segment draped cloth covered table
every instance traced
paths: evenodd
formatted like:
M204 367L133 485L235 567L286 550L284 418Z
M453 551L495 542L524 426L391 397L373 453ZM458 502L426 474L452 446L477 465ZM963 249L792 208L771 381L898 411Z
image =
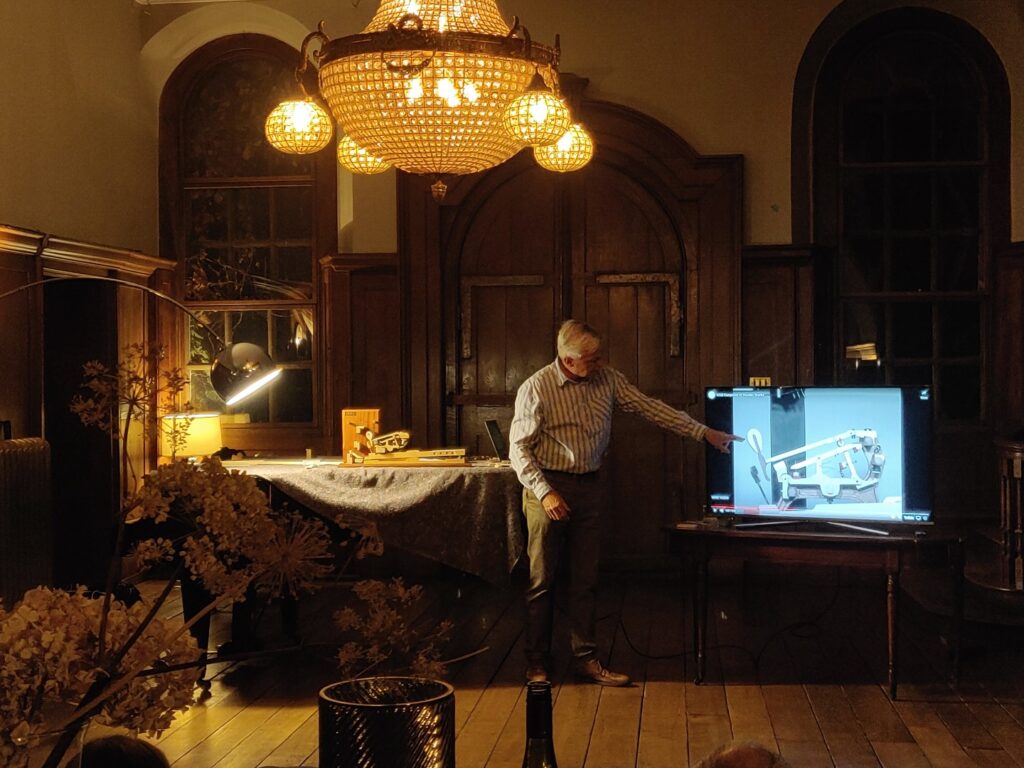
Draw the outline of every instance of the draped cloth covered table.
M507 584L511 570L524 550L525 534L521 517L521 487L515 474L509 467L481 466L435 467L430 466L388 467L342 466L333 463L285 462L266 463L253 460L225 462L225 466L257 476L316 513L351 529L374 527L386 546L393 546L478 576L497 585Z

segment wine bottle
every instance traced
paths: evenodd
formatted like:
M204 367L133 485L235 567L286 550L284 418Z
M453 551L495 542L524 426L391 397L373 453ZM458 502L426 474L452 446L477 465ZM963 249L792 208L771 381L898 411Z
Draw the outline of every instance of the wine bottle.
M547 682L530 682L527 686L527 739L522 768L558 768L553 745L551 684Z

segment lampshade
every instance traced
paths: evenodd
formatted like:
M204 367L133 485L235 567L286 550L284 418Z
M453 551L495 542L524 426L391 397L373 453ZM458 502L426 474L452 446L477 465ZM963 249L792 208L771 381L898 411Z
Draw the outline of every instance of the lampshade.
M569 130L572 122L569 110L565 103L552 92L545 83L541 75L537 73L524 93L512 100L506 109L503 117L505 129L516 138L532 146L542 146L554 143Z
M269 356L257 345L243 342L229 345L217 355L211 368L210 377L214 389L227 405L233 405L268 384L282 374L282 369L274 365Z
M345 136L338 142L337 155L339 163L352 172L367 175L380 173L391 167L386 161L372 155L353 141L350 136Z
M587 165L593 156L594 148L593 141L589 134L580 124L576 123L553 145L534 147L534 156L537 163L545 169L560 172L569 172L577 170Z
M160 441L160 455L168 457L173 456L185 457L208 456L220 450L223 446L220 423L220 414L213 412L183 412L164 415L162 419ZM180 440L175 441L175 435L181 435Z
M267 117L265 124L265 134L270 144L280 151L292 154L308 154L317 152L329 144L333 136L333 123L326 110L310 97L302 99L290 100L278 104Z

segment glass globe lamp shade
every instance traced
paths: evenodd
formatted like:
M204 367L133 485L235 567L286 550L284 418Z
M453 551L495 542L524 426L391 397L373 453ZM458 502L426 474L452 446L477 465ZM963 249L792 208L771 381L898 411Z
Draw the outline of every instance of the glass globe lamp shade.
M329 144L333 136L333 124L330 116L313 98L283 101L268 116L265 123L265 135L270 144L280 151L291 154L311 154L321 150Z
M345 136L338 142L337 153L338 161L344 167L354 173L369 175L380 173L391 167L387 162L375 156L359 145L349 136Z
M544 86L541 80L539 89L530 88L524 93L511 101L505 111L503 118L505 128L512 136L531 146L542 146L552 144L562 137L570 128L572 123L569 110L565 103Z
M580 124L576 123L554 144L534 148L534 154L536 162L545 169L558 172L569 172L577 170L587 165L593 156L594 148L593 141L589 134Z

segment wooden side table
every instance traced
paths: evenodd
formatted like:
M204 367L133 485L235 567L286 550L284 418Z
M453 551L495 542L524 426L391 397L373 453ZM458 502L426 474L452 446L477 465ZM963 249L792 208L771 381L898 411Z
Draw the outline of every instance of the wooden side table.
M693 637L696 666L695 682L699 684L704 679L709 575L708 563L713 558L730 558L796 565L841 566L884 570L886 577L888 688L891 699L896 699L898 675L898 602L900 571L907 559L921 555L925 549L945 548L954 597L951 666L954 678L958 676L961 628L963 616L963 576L964 546L962 538L949 536L892 534L887 536L820 533L756 529L739 529L684 524L667 528L671 550L682 558L685 565L692 564L693 616Z

